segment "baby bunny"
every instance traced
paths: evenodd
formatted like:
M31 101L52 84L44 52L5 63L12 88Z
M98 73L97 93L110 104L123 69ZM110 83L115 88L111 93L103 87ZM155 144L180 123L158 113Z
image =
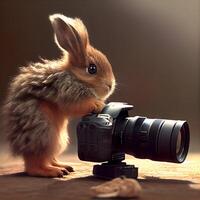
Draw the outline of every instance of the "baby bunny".
M76 18L74 19L66 17L60 14L55 14L50 16L50 20L55 34L55 39L56 43L63 53L61 59L51 61L47 60L43 60L37 63L32 63L25 67L20 68L20 72L11 83L8 91L8 95L4 107L4 117L5 121L4 126L6 135L12 151L13 155L22 156L24 160L25 170L30 176L60 177L74 170L72 167L58 161L56 157L66 148L68 139L67 128L68 119L74 116L81 116L91 112L100 112L104 105L104 101L113 93L115 86L115 78L113 74L111 65L104 54L91 46L86 28L81 20Z

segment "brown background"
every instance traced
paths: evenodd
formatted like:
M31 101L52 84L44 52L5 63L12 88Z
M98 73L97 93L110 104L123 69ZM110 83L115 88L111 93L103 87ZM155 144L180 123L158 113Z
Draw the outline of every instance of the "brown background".
M39 56L50 59L58 58L60 53L53 40L53 32L50 24L48 20L48 15L55 13L62 13L70 17L80 17L85 23L88 29L92 43L106 54L111 62L117 79L118 85L114 95L108 101L119 101L128 102L134 104L135 108L131 115L142 115L154 118L185 119L190 123L192 139L191 149L195 151L199 151L200 137L200 127L199 123L200 117L200 60L199 56L200 38L200 2L197 0L177 0L171 1L149 0L107 0L103 1L87 0L75 0L71 1L65 0L19 0L15 1L7 0L0 0L0 103L4 99L9 81L17 72L19 66L23 66L30 61L37 61ZM71 124L72 129L70 134L72 143L70 147L72 150L76 143L75 134L75 127L76 121Z

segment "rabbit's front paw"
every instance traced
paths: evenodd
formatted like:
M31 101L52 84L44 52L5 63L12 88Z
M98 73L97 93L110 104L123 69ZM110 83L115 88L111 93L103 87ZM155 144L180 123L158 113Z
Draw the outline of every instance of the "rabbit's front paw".
M93 112L96 113L100 113L103 109L105 105L106 104L102 101L99 100L95 102Z

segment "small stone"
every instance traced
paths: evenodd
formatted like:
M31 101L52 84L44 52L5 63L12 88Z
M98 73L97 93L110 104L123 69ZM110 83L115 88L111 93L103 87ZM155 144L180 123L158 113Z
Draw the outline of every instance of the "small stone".
M140 194L142 189L140 185L137 180L132 179L128 178L116 178L114 179L106 182L100 185L91 187L90 190L93 197L103 198L120 197L126 198L135 197L139 197Z

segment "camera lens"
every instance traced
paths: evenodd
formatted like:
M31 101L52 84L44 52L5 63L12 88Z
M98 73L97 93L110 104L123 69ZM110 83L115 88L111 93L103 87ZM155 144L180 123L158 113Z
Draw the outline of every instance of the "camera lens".
M124 152L132 155L138 158L145 158L158 161L174 162L178 163L182 163L185 159L187 155L189 146L189 127L186 121L165 120L161 119L150 119L143 117L128 117L123 121L122 125L123 129L121 128L120 132L123 132L122 137L122 147Z
M180 163L184 161L187 155L189 147L189 127L187 123L188 122L182 121L177 121L177 122L174 128L172 138L172 142L171 150L173 155L173 159L177 162L181 162Z

